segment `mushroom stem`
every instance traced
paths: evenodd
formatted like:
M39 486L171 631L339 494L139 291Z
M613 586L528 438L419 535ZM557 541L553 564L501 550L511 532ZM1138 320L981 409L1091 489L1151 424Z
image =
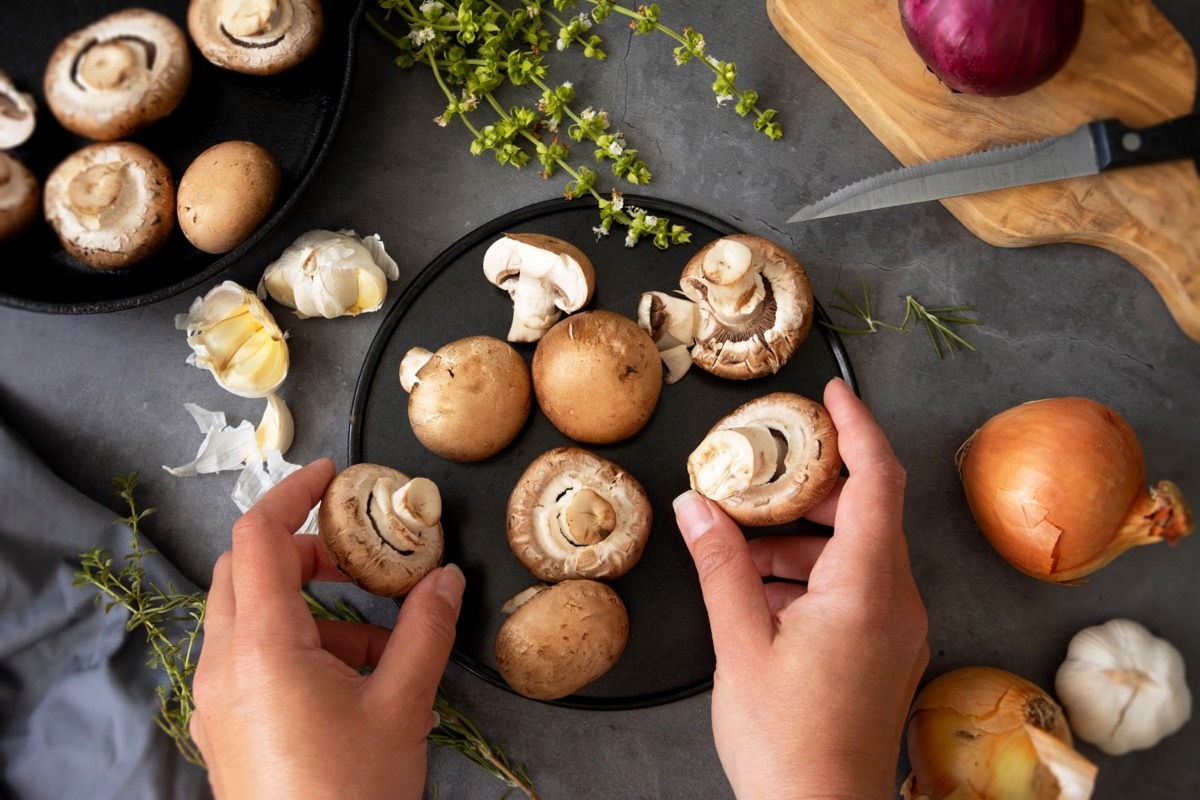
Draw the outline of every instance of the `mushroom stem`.
M665 383L669 385L673 384L682 378L690 368L693 363L689 347L685 345L679 345L668 349L660 350L659 354L667 373L664 377Z
M561 310L556 306L560 296L555 292L546 290L546 285L541 278L526 272L522 272L516 282L512 295L514 306L512 322L507 335L508 342L536 342L561 318Z
M429 479L417 476L392 493L392 505L398 518L409 531L416 533L440 523L442 511L442 502L437 485Z
M570 501L560 512L558 520L560 530L563 536L577 546L593 545L605 540L616 528L616 514L612 504L591 489L584 488L577 491L572 495Z
M689 347L693 344L698 323L697 305L690 300L655 291L643 293L640 299L638 310L638 323L650 335L660 352L681 345Z
M768 427L759 425L724 429L711 432L688 458L688 467L695 489L705 496L718 501L727 499L752 487L766 484L777 474L781 461L786 453Z
M372 487L368 503L367 516L379 537L402 555L411 555L417 542L412 537L416 532L409 529L397 514L393 498L396 491L395 482L390 478L377 478Z
M716 318L723 324L729 326L741 325L754 317L765 299L765 287L761 273L753 268L753 252L743 243L729 239L720 239L704 255L701 270L701 277L707 289L707 298Z
M419 381L416 375L420 370L433 356L433 352L421 347L415 347L408 350L402 359L399 368L399 378L402 388L410 394Z

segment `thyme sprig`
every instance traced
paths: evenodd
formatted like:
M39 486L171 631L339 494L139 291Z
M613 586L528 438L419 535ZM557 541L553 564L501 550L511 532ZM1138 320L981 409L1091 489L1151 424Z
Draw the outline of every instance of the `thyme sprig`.
M542 168L539 174L547 179L560 171L569 176L563 191L568 199L591 195L599 205L601 221L592 231L599 237L608 235L614 222L628 229L624 243L630 247L646 236L660 249L689 241L690 232L666 219L624 208L615 189L606 196L597 188L598 174L592 169L571 164L571 142L591 142L596 163L609 163L614 177L639 186L653 180L650 168L620 132L610 132L608 113L591 107L575 110L576 90L572 82L550 83L544 55L577 47L587 59L606 60L601 38L590 31L614 13L629 18L629 27L637 34L661 33L675 42L674 61L679 66L695 61L705 64L716 76L712 86L719 106L736 99L735 112L744 117L753 116L753 126L774 141L783 135L773 109L759 109L757 92L738 87L736 64L709 56L705 37L688 26L677 32L661 24L658 4L627 7L613 0L584 0L592 9L567 18L558 15L574 10L580 0L461 0L455 6L435 0L378 0L384 14L382 21L368 14L368 23L399 50L394 62L403 69L425 64L447 100L447 107L433 121L444 127L457 117L474 136L469 150L475 155L490 151L498 162L520 168L537 159ZM534 105L502 106L496 94L506 84L531 87L541 94ZM479 125L470 118L483 106L492 110L491 121ZM399 35L388 28L388 24L404 26L408 32Z
M853 316L865 323L866 328L850 328L822 321L823 326L842 334L853 335L869 335L885 329L907 333L911 331L910 325L920 323L925 327L938 358L943 358L943 349L951 354L960 349L972 351L976 349L960 335L951 329L950 325L983 325L982 321L962 316L960 312L969 312L974 310L972 306L962 306L927 308L912 295L905 295L905 316L899 325L889 324L875 317L871 307L871 301L865 279L862 280L862 303L853 300L840 287L834 292L841 301L830 306Z
M202 644L201 634L207 598L203 593L178 593L169 582L165 590L149 580L142 561L158 552L142 545L140 522L155 512L153 508L139 509L133 496L139 481L137 473L116 477L113 483L129 514L114 521L130 526L129 552L118 570L106 549L97 547L81 555L81 566L75 577L74 586L92 586L97 590L96 603L105 602L106 613L120 606L128 611L127 631L141 630L145 634L150 653L148 666L165 671L167 683L157 688L158 712L154 721L173 741L185 760L203 767L204 761L189 732L189 720L195 708L191 685ZM522 765L512 765L503 749L491 744L468 716L456 710L440 685L433 705L441 721L428 738L434 747L451 747L505 783L511 789L517 789L536 800L533 784ZM305 590L301 592L313 618L364 622L363 616L341 599L327 607Z

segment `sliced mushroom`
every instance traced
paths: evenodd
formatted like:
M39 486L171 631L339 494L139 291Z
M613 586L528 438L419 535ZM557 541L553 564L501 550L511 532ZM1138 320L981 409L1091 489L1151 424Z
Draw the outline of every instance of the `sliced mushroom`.
M687 465L692 489L716 502L731 518L743 525L760 526L780 524L798 519L819 503L833 489L842 465L837 445L837 432L823 405L797 394L778 392L747 402L717 424L688 458Z
M361 463L350 466L337 475L326 490L318 512L319 536L338 568L366 591L382 596L397 597L405 595L427 574L440 564L443 553L443 533L441 525L441 499L436 484L425 478L410 478L400 471L381 465Z
M522 357L508 344L490 336L472 336L449 343L433 353L423 348L414 348L407 353L400 366L400 382L409 392L408 415L414 434L431 451L452 461L469 462L488 458L506 447L521 430L531 410L532 398L530 371Z
M654 342L633 320L611 311L595 310L572 315L558 322L539 342L532 361L533 387L540 408L558 430L577 441L600 444L616 442L634 435L648 422L658 401L662 385L662 369Z
M36 126L36 104L32 95L19 91L6 73L0 70L0 150L12 149L20 146L29 140Z
M70 131L96 140L109 141L123 138L170 114L181 102L191 78L191 64L186 36L174 22L161 14L144 9L128 9L107 16L68 37L59 44L52 54L44 75L44 88L47 105L62 125Z
M308 58L316 49L324 32L324 16L319 0L192 0L188 9L188 29L197 47L206 59L217 66L237 72L256 75L272 75L291 68Z
M497 668L504 680L519 694L533 699L554 700L574 693L601 677L618 661L628 640L629 621L626 609L616 592L605 584L587 580L570 580L551 586L527 589L508 602L504 608L513 610L499 628L494 646Z
M572 313L585 306L590 300L594 287L594 269L589 259L575 246L554 237L538 234L507 234L492 244L484 254L483 270L489 282L508 292L514 303L513 319L506 340L513 342L537 342L561 317L563 312Z
M115 269L128 266L149 257L166 242L174 226L175 183L167 167L156 155L140 145L130 142L115 142L90 145L69 156L53 170L45 185L44 206L46 220L55 230L64 248L83 263L101 269Z
M519 561L538 579L553 582L577 578L605 580L618 578L632 568L641 557L651 529L652 509L644 490L634 477L617 465L593 453L574 447L559 447L540 455L522 474L509 498L507 509L507 533L509 545Z
M638 322L640 327L647 332L655 343L667 372L664 379L667 384L672 384L680 380L690 367L692 362L690 349L694 344L699 318L696 304L689 300L660 292L645 292L640 299L638 309Z
M7 153L0 151L0 241L14 238L27 229L37 215L39 204L39 186L35 175L20 161Z

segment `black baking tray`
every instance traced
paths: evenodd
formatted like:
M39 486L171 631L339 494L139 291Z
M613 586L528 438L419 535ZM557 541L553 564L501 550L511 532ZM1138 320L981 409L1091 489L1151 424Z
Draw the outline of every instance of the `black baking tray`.
M177 227L163 249L144 262L116 271L94 270L67 254L48 225L40 219L19 239L0 243L0 303L39 312L81 314L117 311L157 302L198 285L228 269L263 241L288 215L322 163L342 119L353 81L356 33L366 0L324 0L326 27L319 49L301 65L274 76L241 75L212 65L191 45L193 77L183 102L171 115L129 138L146 146L164 160L177 180L195 157L221 140L245 139L263 145L279 161L283 181L275 209L259 229L236 249L224 255L210 255L191 246ZM38 102L37 128L29 142L13 151L44 182L58 161L91 141L62 129L45 105L41 80L51 52L63 38L108 14L130 6L127 0L75 0L67 2L7 2L0 16L0 64L20 90L32 94ZM187 0L162 0L136 4L166 14L186 32Z
M432 454L417 441L407 419L407 396L398 382L398 364L409 347L433 349L467 335L488 334L504 339L513 309L508 295L487 282L482 272L482 254L504 232L536 232L556 236L580 247L596 268L596 292L589 308L609 309L634 318L642 291L676 289L683 264L704 245L718 237L740 232L728 223L691 208L656 199L627 197L627 203L686 226L692 232L692 243L659 251L647 240L627 249L621 229L598 241L592 230L599 220L595 203L557 199L518 210L479 228L450 247L420 273L389 312L369 350L356 389L349 433L349 463L375 462L436 481L443 495L446 560L460 565L468 579L453 658L460 665L497 686L508 688L495 668L492 645L502 618L500 607L512 595L537 582L510 553L505 536L505 510L510 491L529 462L547 449L574 443L552 426L536 408L517 439L498 455L478 463L456 464ZM631 625L628 647L612 670L576 694L552 703L570 708L623 709L652 706L689 696L710 687L715 663L708 623L693 563L674 523L671 500L689 487L685 459L717 420L748 399L783 389L820 399L825 382L838 375L856 386L850 363L837 335L816 323L807 341L778 375L749 381L726 381L694 368L675 385L665 386L651 422L633 438L610 446L582 445L630 471L644 485L653 506L654 521L648 545L638 565L611 584L628 607ZM517 344L516 349L530 362L535 344ZM748 532L752 536L784 530L763 528Z

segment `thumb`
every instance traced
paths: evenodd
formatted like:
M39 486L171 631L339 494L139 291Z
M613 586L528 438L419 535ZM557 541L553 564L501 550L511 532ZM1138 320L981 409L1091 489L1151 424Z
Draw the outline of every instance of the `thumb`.
M431 709L438 683L445 669L455 637L455 627L465 587L465 577L457 566L449 564L426 575L403 601L395 627L381 656L371 682L379 691L386 692L392 707L411 710L411 704L419 700L422 709Z
M715 652L718 660L754 655L771 641L774 627L762 580L752 559L747 542L741 530L716 504L693 491L687 491L673 501L678 525L696 566L711 627Z

